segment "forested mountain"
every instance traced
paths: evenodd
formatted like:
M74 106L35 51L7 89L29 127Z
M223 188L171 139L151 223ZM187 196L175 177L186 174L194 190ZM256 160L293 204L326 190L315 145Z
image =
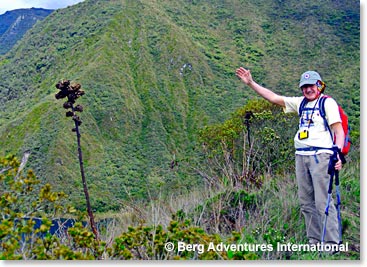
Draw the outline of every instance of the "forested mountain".
M32 8L28 9L20 9L8 11L0 16L0 54L4 54L9 51L18 40L21 39L26 32L28 30L38 21L42 20L50 14L53 10L38 8Z
M202 185L201 178L192 170L200 167L198 159L201 147L197 139L198 131L208 125L225 121L234 112L256 96L237 79L234 73L238 66L250 68L255 79L264 85L286 95L299 95L298 83L301 73L309 69L319 71L327 85L326 92L334 97L348 113L356 138L359 132L360 68L360 17L359 2L342 0L333 1L263 0L87 0L79 4L55 11L38 23L7 53L0 58L0 154L17 154L20 158L24 151L30 150L29 166L43 179L69 195L72 202L79 208L84 203L77 159L77 150L72 121L67 118L61 102L55 99L55 83L64 78L81 84L86 93L79 101L83 106L81 134L84 163L93 205L99 211L119 208L119 201L131 197L144 198L152 187L160 187L165 192L178 192Z

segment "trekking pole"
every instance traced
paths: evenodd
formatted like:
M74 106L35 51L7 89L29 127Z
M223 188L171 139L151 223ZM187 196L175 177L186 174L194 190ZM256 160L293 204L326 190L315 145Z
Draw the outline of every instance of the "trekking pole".
M342 230L341 213L340 207L341 205L340 189L339 186L339 171L335 171L335 177L336 193L337 201L336 205L337 211L338 222L339 238L339 245L342 244Z
M332 191L333 179L336 172L335 169L335 165L338 160L337 153L338 152L334 150L334 152L330 159L328 169L328 173L330 176L330 178L328 190L328 194L326 206L325 211L325 216L322 233L321 242L324 243L324 241L326 233L326 227L329 210L330 203Z
M342 230L341 211L340 207L341 205L340 189L339 182L339 171L336 170L335 173L335 180L336 192L337 202L336 204L338 221L339 239L339 245L342 244ZM341 150L337 147L335 147L336 152L339 156L340 159L343 165L344 164L346 163L346 160L344 156L341 152Z
M330 179L329 183L328 194L326 206L325 211L325 216L324 220L322 236L321 241L322 245L324 242L324 241L326 233L326 228L327 220L329 212L330 200L331 200L332 186L334 173L332 174L330 174Z

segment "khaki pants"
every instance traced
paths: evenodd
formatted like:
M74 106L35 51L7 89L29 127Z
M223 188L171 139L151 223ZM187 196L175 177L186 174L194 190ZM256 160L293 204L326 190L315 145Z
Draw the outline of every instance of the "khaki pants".
M322 153L321 154L309 156L296 155L296 174L298 186L298 193L301 209L305 219L307 235L309 240L315 239L321 241L325 211L327 200L330 177L328 173L328 166L331 154ZM332 197L330 202L326 228L325 242L338 243L339 241L337 212ZM335 185L333 182L333 192L335 192Z

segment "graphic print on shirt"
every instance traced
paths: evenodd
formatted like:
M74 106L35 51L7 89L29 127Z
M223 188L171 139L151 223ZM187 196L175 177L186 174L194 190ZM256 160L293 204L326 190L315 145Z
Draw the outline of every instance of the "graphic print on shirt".
M304 108L302 112L302 116L300 118L299 128L309 128L315 126L313 117L314 119L316 116L320 116L320 113L318 108Z

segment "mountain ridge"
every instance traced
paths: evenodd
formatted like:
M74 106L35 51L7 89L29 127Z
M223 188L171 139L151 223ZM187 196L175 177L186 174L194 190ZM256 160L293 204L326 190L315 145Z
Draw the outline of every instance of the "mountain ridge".
M20 40L23 36L37 21L41 21L50 14L53 10L49 9L37 8L30 8L28 9L19 9L8 11L0 15L0 54L4 54L10 50L14 46L18 40Z

